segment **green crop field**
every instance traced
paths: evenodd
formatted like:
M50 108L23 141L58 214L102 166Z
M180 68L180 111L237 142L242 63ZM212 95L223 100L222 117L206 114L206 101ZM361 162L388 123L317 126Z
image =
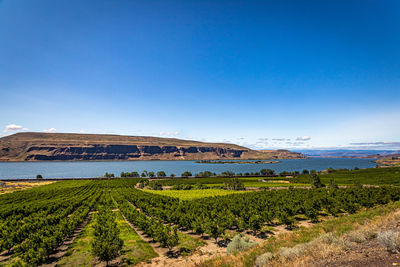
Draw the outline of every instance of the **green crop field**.
M0 195L0 251L4 256L8 251L9 257L0 256L0 266L39 266L54 257L59 248L77 229L84 228L56 264L60 266L91 266L96 264L116 261L120 265L130 265L151 260L157 256L150 243L181 256L191 254L198 248L207 244L200 237L204 235L217 241L230 231L259 233L268 225L284 225L290 229L301 220L307 219L317 223L322 216L333 217L355 213L359 211L400 200L400 187L393 186L304 189L295 187L284 190L239 191L219 189L163 190L140 190L135 188L140 179L95 180L61 181L33 188ZM352 181L353 175L366 181L381 183L386 182L396 184L399 168L383 168L357 171L339 171L321 176L324 183L332 176L340 183ZM240 180L247 185L258 185L258 179L246 179ZM301 184L277 183L261 183L268 185L292 186ZM210 184L219 178L203 178ZM88 224L83 228L83 223L88 220ZM302 175L299 180L309 178ZM375 180L378 175L383 180ZM140 236L146 236L145 241Z
M170 197L178 198L182 200L189 200L207 197L219 196L223 196L231 194L237 194L250 192L252 191L232 191L221 189L205 189L201 190L160 190L162 191L156 190L142 190L147 192Z
M322 182L328 184L331 179L335 179L336 183L345 185L349 184L353 184L355 180L359 180L362 184L381 185L400 185L400 167L385 167L383 168L374 168L355 170L340 170L325 174L321 174L320 177ZM310 183L310 179L308 175L300 175L292 179L293 182L298 183Z

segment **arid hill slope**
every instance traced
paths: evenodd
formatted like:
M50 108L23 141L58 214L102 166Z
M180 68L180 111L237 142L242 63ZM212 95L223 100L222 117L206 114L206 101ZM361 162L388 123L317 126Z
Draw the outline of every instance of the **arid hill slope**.
M304 158L304 155L287 151L272 151L264 152L253 150L240 146L232 144L216 143L207 143L195 141L170 138L165 138L133 136L86 134L46 133L30 133L19 133L6 137L0 138L0 161L26 161L49 160L197 160L220 159L259 159L282 158Z

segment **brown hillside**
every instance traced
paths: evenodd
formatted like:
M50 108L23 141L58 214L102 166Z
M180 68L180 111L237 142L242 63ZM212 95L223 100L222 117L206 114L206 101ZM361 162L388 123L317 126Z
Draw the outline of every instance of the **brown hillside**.
M304 158L303 154L287 151L272 151L264 152L251 149L233 144L215 143L209 143L171 138L165 138L138 136L104 135L96 134L43 133L28 133L19 133L5 137L0 138L0 161L26 161L49 160L198 160L221 159L259 159L282 158Z

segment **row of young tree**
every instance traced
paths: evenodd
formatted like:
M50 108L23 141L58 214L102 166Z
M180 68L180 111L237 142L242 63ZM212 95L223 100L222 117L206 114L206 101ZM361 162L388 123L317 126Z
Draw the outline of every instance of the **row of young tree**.
M171 251L173 247L177 245L179 241L179 235L178 237L177 227L172 227L169 225L165 225L157 219L148 217L143 213L138 210L130 204L129 199L129 192L131 191L121 188L118 190L113 190L113 197L116 201L120 210L124 215L128 221L145 233L145 234L153 239L153 241L159 242L162 247L167 247Z
M100 261L106 261L108 267L109 262L118 256L120 251L123 246L123 241L120 237L120 231L116 223L116 217L109 207L102 207L95 216L94 233L94 238L92 244L92 249L93 253L97 256Z
M148 216L155 218L165 223L172 223L186 230L190 229L198 233L209 232L211 228L217 228L212 232L222 234L228 229L244 230L249 229L258 232L265 223L281 223L290 228L295 224L295 216L302 215L313 221L318 221L321 214L327 214L335 216L342 213L353 213L364 207L369 208L379 204L385 204L391 201L396 201L400 199L400 187L360 188L353 187L340 189L328 189L322 188L309 190L303 189L279 190L241 194L233 194L225 196L204 198L191 201L181 201L177 199L153 194L129 188L129 200Z
M63 241L66 237L70 236L73 232L85 219L101 193L97 185L93 182L85 182L78 186L68 188L69 183L61 183L46 189L40 188L23 192L9 194L5 197L0 197L0 205L2 206L0 219L0 251L6 250L12 251L19 264L27 264L31 266L35 266L45 262L48 258ZM67 188L62 188L64 184Z

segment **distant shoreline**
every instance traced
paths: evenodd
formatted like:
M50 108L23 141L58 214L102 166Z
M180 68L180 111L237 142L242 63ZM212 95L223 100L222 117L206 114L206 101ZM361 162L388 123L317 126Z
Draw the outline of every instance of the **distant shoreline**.
M211 160L200 160L202 161L197 161L194 163L209 164L267 164L278 163L281 161L259 161L261 160L254 161L229 161Z

